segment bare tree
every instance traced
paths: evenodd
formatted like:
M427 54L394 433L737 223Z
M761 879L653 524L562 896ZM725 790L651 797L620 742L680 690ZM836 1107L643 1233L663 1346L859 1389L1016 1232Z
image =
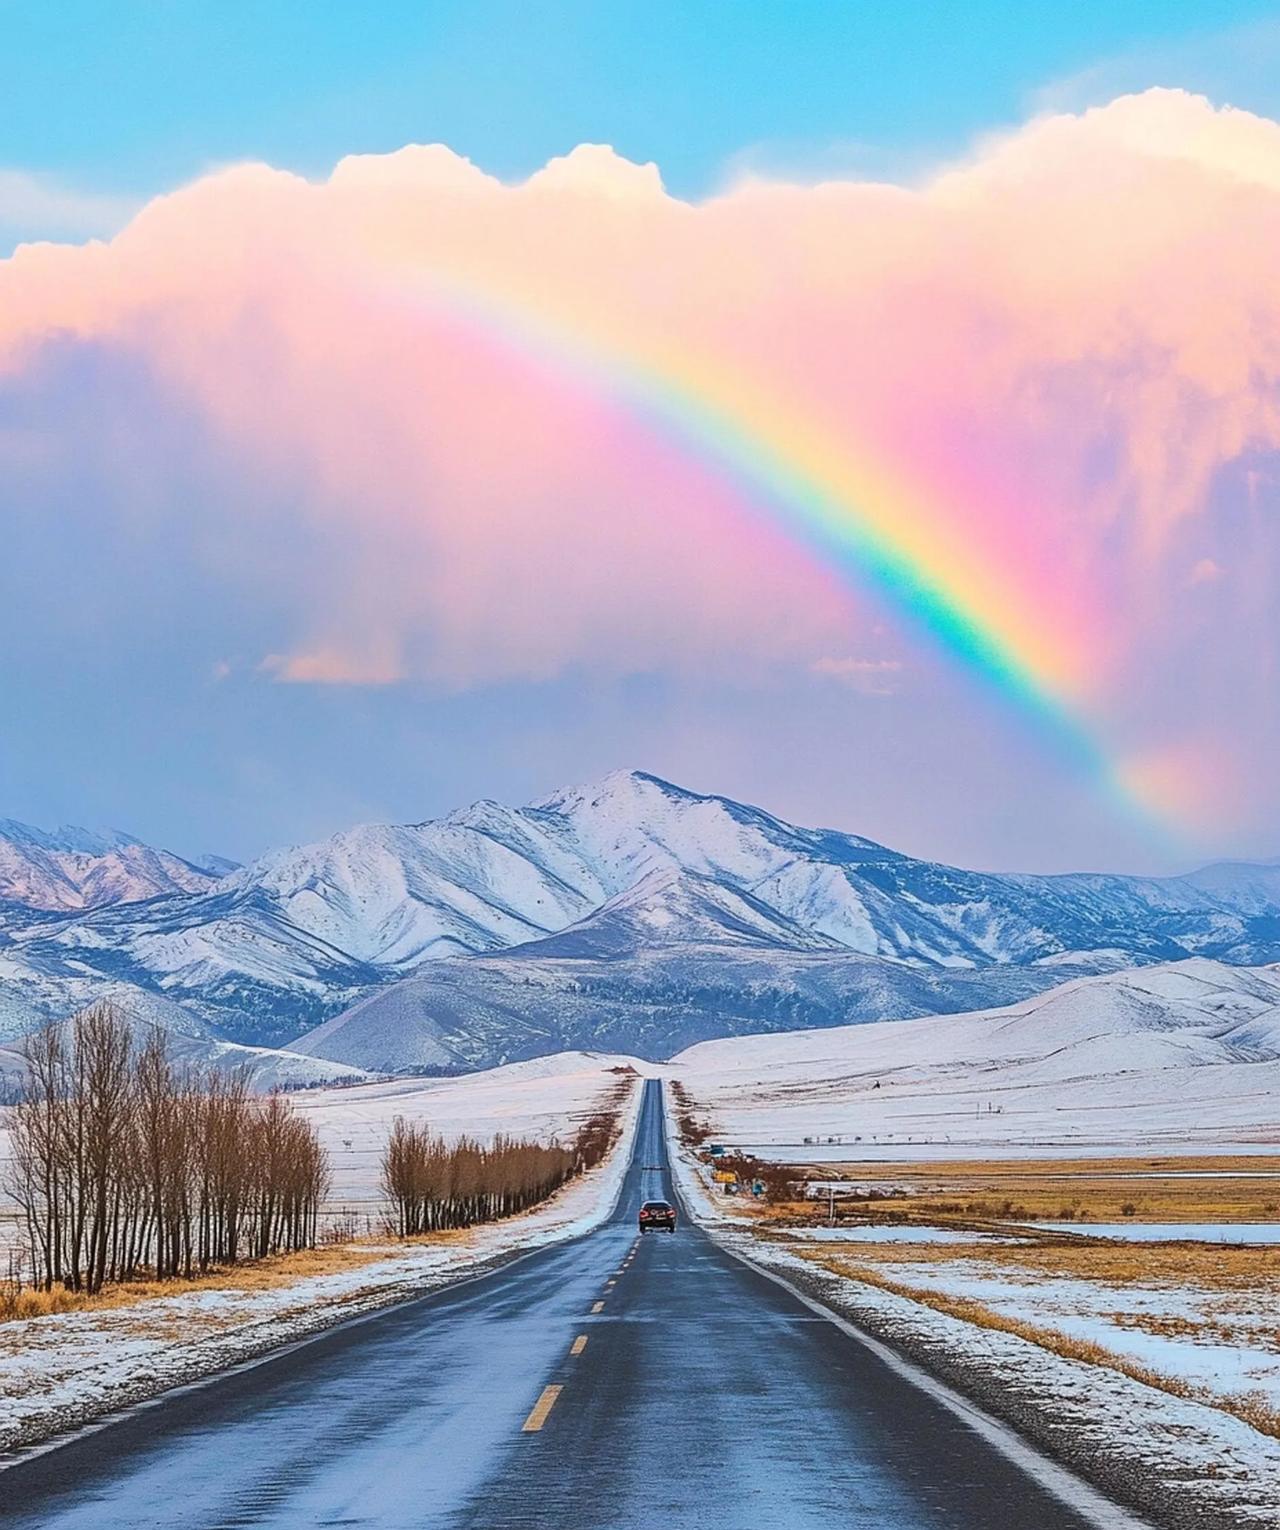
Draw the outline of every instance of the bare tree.
M424 1126L416 1126L399 1117L394 1121L381 1166L381 1189L393 1208L395 1231L402 1237L467 1226L516 1214L546 1198L569 1179L602 1162L617 1134L619 1113L630 1084L620 1081L603 1110L583 1123L570 1146L499 1135L487 1146L464 1135L450 1146Z
M36 1034L26 1042L27 1086L11 1112L14 1143L9 1185L24 1218L36 1282L49 1290L56 1284L93 1293L106 1284L147 1274L163 1281L236 1261L315 1245L320 1204L330 1184L327 1158L313 1127L295 1114L284 1096L254 1097L244 1076L201 1072L179 1074L169 1059L165 1034L156 1030L138 1048L129 1021L111 1005L95 1005L67 1022Z

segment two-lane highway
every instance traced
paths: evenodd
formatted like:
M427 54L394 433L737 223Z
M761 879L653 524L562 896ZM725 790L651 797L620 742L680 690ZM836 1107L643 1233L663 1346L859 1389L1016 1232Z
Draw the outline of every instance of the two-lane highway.
M225 1527L429 1527L433 1530L843 1530L1073 1530L1135 1523L1017 1452L1008 1453L975 1424L774 1283L723 1251L685 1218L677 1234L636 1234L640 1200L673 1196L666 1164L660 1086L649 1082L625 1186L612 1221L587 1237L532 1255L483 1278L347 1325L268 1361L171 1396L0 1473L0 1523L15 1530L221 1530Z

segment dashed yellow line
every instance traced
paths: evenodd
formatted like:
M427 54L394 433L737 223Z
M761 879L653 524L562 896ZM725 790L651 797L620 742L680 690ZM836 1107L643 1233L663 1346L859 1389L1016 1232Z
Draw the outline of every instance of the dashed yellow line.
M580 1355L586 1347L588 1340L588 1336L584 1334L576 1337L571 1347L570 1354L574 1356Z
M542 1429L562 1390L562 1386L553 1384L546 1386L522 1426L522 1432L537 1432Z
M599 1300L594 1303L590 1311L594 1314L601 1312L605 1305L604 1300Z

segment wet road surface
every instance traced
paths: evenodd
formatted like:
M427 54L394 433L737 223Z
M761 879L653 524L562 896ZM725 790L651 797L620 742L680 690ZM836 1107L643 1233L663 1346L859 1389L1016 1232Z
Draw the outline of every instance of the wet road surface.
M685 1218L676 1234L636 1235L636 1212L642 1198L674 1198L667 1172L659 1084L649 1082L622 1199L610 1223L579 1240L526 1257L486 1277L346 1325L270 1360L169 1397L0 1472L0 1525L10 1530L229 1530L233 1527L367 1527L376 1530L823 1530L1116 1530L1137 1523L1082 1488L1019 1463L958 1413L780 1287L723 1251Z

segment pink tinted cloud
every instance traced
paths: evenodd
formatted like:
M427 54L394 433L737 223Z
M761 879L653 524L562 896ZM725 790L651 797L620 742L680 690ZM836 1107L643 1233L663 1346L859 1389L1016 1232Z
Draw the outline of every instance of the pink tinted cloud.
M258 669L279 682L293 684L347 685L381 686L393 684L406 678L403 668L396 657L388 653L354 653L349 650L321 647L289 654L269 654L258 664Z
M746 179L696 207L668 196L656 171L586 145L518 185L504 185L438 145L345 160L319 185L259 165L226 170L149 205L109 245L25 247L0 268L0 367L19 377L51 342L106 345L139 357L271 491L296 506L296 553L280 577L280 638L266 668L282 680L379 684L400 676L463 685L582 669L612 675L651 670L742 675L863 650L883 612L786 534L752 485L728 479L572 359L580 339L626 374L628 356L675 349L768 388L853 452L870 451L912 488L921 534L941 564L967 562L996 582L1044 651L1069 653L1095 727L1134 758L1177 717L1192 735L1230 677L1261 701L1264 718L1239 746L1248 755L1280 727L1262 673L1275 659L1275 534L1257 489L1259 463L1280 444L1280 295L1272 271L1280 236L1280 126L1176 91L1154 91L1080 114L1040 118L911 190L842 180L806 187ZM1222 564L1249 569L1232 607L1201 611L1193 642L1184 605L1188 576ZM566 355L471 315L474 295L527 316L537 333L566 337ZM263 510L250 494L224 513L250 537ZM1265 613L1246 639L1242 613Z

